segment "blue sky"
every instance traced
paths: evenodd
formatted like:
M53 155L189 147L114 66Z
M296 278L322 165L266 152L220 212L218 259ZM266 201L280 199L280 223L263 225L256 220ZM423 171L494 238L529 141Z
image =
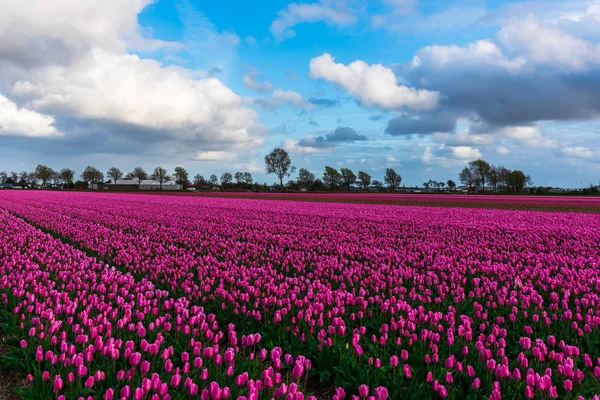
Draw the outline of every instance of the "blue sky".
M31 170L40 162L57 169L71 167L79 174L89 163L105 170L114 165L127 172L139 165L149 170L160 164L170 169L183 164L192 175L242 171L250 171L258 181L275 181L264 173L263 158L274 146L287 148L296 167L306 167L320 177L325 165L363 170L380 180L386 167L396 168L408 186L431 180L455 179L466 163L477 158L531 174L536 185L586 186L600 181L599 141L600 83L600 3L596 1L526 1L328 0L295 3L286 1L108 0L93 5L65 0L49 3L39 0L0 4L0 145L3 149L0 170Z

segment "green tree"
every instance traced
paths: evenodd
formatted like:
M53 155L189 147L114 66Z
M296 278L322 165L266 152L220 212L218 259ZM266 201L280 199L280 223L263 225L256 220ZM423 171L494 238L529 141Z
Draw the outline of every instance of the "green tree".
M369 187L371 183L371 176L367 173L363 171L359 171L358 174L358 181L360 185L363 190L367 190Z
M512 189L516 192L522 192L524 188L527 183L527 176L524 172L519 170L515 170L510 173L510 185Z
M288 153L284 149L280 148L275 148L271 153L265 156L265 169L268 174L275 174L279 178L280 182L280 189L283 190L283 179L285 176L289 176L295 171L295 167L291 165L291 160Z
M395 190L400 186L402 179L401 175L397 173L394 169L390 168L387 168L385 173L384 180L386 184L387 184L390 191L394 191Z
M469 191L471 191L476 181L476 179L473 172L470 168L466 167L460 172L459 177L459 179L461 183L469 188Z
M36 179L42 181L42 187L45 187L47 182L53 178L54 172L50 167L43 165L38 165L35 170L34 172L35 176Z
M309 190L311 189L315 181L315 175L311 172L305 168L301 168L299 171L298 175L298 179L297 181L299 186L304 189Z
M491 169L490 164L485 161L480 159L473 161L469 162L468 166L471 171L476 183L480 185L483 192L485 189L485 185L490 173Z
M342 177L338 170L330 166L326 166L325 171L322 178L323 183L331 190L338 190L342 185Z
M451 192L455 191L456 187L456 183L452 180L448 180L446 183L446 184Z
M186 169L183 167L177 166L174 170L174 176L176 184L185 185L189 183L189 175Z
M196 185L202 185L207 183L205 179L201 174L198 174L194 176L194 178L193 183Z
M353 171L348 168L341 168L340 172L342 176L342 179L345 189L349 191L352 185L356 183L357 178Z

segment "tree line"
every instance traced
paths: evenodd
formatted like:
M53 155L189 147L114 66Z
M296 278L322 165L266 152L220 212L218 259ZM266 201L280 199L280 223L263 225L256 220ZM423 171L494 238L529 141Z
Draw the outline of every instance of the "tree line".
M492 191L497 192L501 190L512 192L522 192L525 187L532 184L532 178L520 170L511 170L503 166L494 166L481 159L469 162L467 167L462 170L459 175L460 182L471 191L478 189L484 192L488 186Z
M10 173L0 172L0 183L8 183L13 185L46 187L50 182L56 187L85 189L89 184L114 183L122 179L135 181L139 185L145 180L150 179L158 182L162 190L163 184L172 180L184 187L192 186L205 188L242 189L259 191L274 188L281 190L322 191L379 190L398 191L402 182L402 176L392 168L386 168L383 181L374 180L370 174L364 171L353 172L348 166L338 169L326 165L321 178L305 168L299 168L297 179L291 179L284 183L284 178L292 176L296 170L287 151L281 148L276 148L265 156L265 173L276 175L280 184L270 187L266 183L260 184L254 180L251 173L239 171L234 173L226 172L219 177L213 173L207 178L198 173L191 179L187 170L182 166L175 167L172 173L159 165L150 174L141 167L137 167L126 173L114 166L110 168L104 173L92 166L87 166L80 175L81 180L74 182L75 172L70 169L54 170L46 165L38 165L33 172ZM469 191L480 190L484 191L488 187L495 191L502 190L516 192L521 192L527 184L531 184L531 178L520 170L512 171L502 166L496 167L481 159L470 162L459 174L459 180ZM458 185L452 180L441 182L430 180L421 185L427 191L443 191L447 187L449 191L455 191Z

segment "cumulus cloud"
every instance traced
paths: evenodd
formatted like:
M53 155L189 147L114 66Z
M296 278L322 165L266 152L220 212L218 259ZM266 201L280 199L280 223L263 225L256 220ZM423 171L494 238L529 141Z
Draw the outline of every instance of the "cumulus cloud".
M195 160L200 161L227 161L235 159L237 157L237 153L233 152L223 151L204 151L200 152L197 152L196 157L195 155Z
M499 41L510 51L517 52L523 55L527 62L539 65L546 65L572 71L581 71L600 64L600 45L578 38L566 33L551 25L543 24L535 18L531 16L524 19L513 19L504 25L498 34Z
M322 3L308 3L302 4L292 3L277 13L277 19L273 21L270 27L270 31L277 40L283 40L294 37L296 33L293 29L297 24L323 22L331 26L344 27L354 24L357 20L352 11L339 2L324 2Z
M599 44L582 39L561 31L557 26L539 21L532 17L521 19L509 19L493 39L477 41L463 46L428 46L419 50L411 62L395 68L395 72L410 82L422 83L425 88L441 92L444 96L440 103L440 110L460 116L480 118L489 124L501 126L523 126L546 120L585 120L595 118L600 114L600 75L597 67L600 60Z
M396 117L390 120L385 130L385 133L392 136L400 136L418 134L431 134L437 132L450 132L455 130L456 126L456 118L450 114L428 113L430 114L412 115L404 114Z
M451 153L456 159L469 161L477 159L482 157L481 153L478 149L468 146L456 146L450 148Z
M160 47L177 47L181 45L146 38L137 22L137 14L151 1L145 0L108 0L91 4L62 0L51 4L38 0L28 0L18 3L11 0L0 3L0 70L0 88L8 99L9 108L11 103L18 105L16 114L30 122L20 125L21 136L57 136L59 127L66 137L86 138L94 142L92 135L80 132L84 126L100 125L109 130L97 131L96 140L118 142L117 136L132 135L141 136L148 145L150 141L185 140L187 149L193 148L194 143L212 142L215 147L232 148L239 146L254 147L260 144L263 129L254 110L243 106L241 98L216 78L203 78L204 73L173 66L166 67L154 60L129 53L136 48L146 51ZM236 42L235 35L229 34L227 41ZM29 126L29 134L23 131Z
M13 136L36 137L47 137L62 136L62 133L57 130L55 126L55 120L52 116L45 115L25 108L21 108L0 93L0 136Z
M322 79L335 84L345 90L361 102L366 107L379 107L387 109L398 109L404 107L415 110L431 110L437 107L440 92L411 88L403 85L399 85L397 79L392 70L380 64L370 65L360 60L352 62L347 66L341 63L335 63L334 59L330 54L326 53L318 57L311 59L310 64L311 79Z

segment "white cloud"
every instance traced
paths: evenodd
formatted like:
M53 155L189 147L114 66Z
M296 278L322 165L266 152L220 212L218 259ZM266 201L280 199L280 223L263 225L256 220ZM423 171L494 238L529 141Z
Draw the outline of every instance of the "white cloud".
M203 151L196 154L195 160L200 161L229 161L234 159L237 157L237 153L233 152L223 151Z
M369 65L363 61L355 61L347 66L343 64L334 62L334 58L330 54L326 53L318 57L311 59L310 64L311 78L316 79L320 78L336 84L358 99L364 105L369 107L376 106L388 109L398 109L404 107L415 110L431 110L436 108L440 96L439 92L411 88L398 84L396 77L391 69L387 68L380 64Z
M573 158L577 158L586 159L593 158L594 154L589 149L585 147L581 147L577 146L578 147L565 147L560 150L560 154L563 156Z
M351 11L338 3L332 3L328 2L324 4L313 3L307 4L298 4L294 3L290 4L284 9L280 10L277 14L277 19L273 21L270 27L270 31L277 40L283 40L294 37L296 33L292 28L298 24L307 23L324 22L330 25L341 27L351 25L356 22L356 18Z
M169 46L167 42L144 40L137 19L137 14L150 4L152 0L114 0L94 1L54 0L50 2L45 0L29 0L23 1L7 0L0 3L0 56L11 54L13 60L23 62L39 62L44 60L61 58L63 62L72 55L93 47L100 47L108 51L123 52L132 46L144 49Z
M263 92L271 92L272 90L272 84L268 81L266 81L262 83L257 82L254 78L254 77L249 74L245 74L247 75L244 75L243 79L245 86L251 89Z
M454 158L461 160L471 161L482 157L481 153L478 149L468 146L457 146L451 148L451 152Z
M524 19L513 19L504 25L498 35L500 41L508 50L522 53L530 63L548 65L574 71L581 71L600 63L600 45L594 44L566 33L553 26L544 24L531 16Z
M55 121L53 117L46 115L24 108L20 108L13 102L0 93L0 136L46 137L63 136L54 126Z
M250 130L258 116L252 109L241 107L241 98L215 78L194 79L189 71L175 67L163 67L156 61L128 54L118 55L96 49L69 67L54 66L40 69L29 78L36 98L31 101L33 108L47 112L73 115L79 117L113 121L155 129L167 130L176 137L188 139L208 138L237 142L250 142Z
M520 143L529 147L538 148L556 148L559 144L556 140L543 137L538 126L512 126L503 128L499 131L504 137L517 140Z
M128 53L133 48L148 50L160 47L179 47L178 43L168 43L145 38L137 21L137 15L151 0L109 0L91 3L68 0L59 0L49 3L42 0L27 0L19 2L10 0L0 3L0 58L4 61L0 66L0 88L7 96L23 106L22 115L28 111L38 113L36 118L29 114L28 120L36 120L36 135L55 135L54 120L91 120L105 122L114 128L107 135L127 135L132 129L123 129L123 125L134 126L136 132L148 132L148 139L169 137L173 139L201 142L210 142L218 148L255 147L263 142L260 135L263 129L254 110L243 106L242 99L216 78L205 78L205 73L173 66L166 67L157 61ZM218 35L230 47L239 43L239 37L232 32ZM69 134L68 127L63 129L65 136Z

